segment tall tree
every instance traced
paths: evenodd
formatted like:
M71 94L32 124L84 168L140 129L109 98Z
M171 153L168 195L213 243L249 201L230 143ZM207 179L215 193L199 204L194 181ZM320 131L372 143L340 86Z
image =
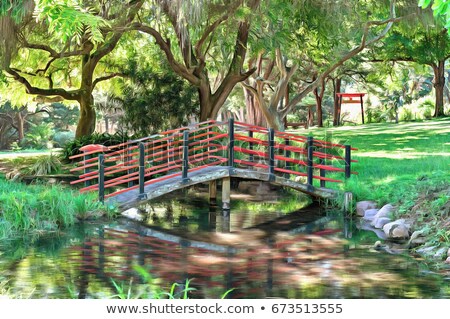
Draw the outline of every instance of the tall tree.
M152 0L157 8L157 15L160 19L154 20L155 12L150 10L141 18L141 22L136 22L132 25L132 29L151 35L156 43L164 53L170 66L174 72L196 87L199 93L200 109L200 120L215 118L229 95L237 83L245 80L254 72L255 68L245 71L244 66L253 17L260 4L260 0L203 1L189 0L185 1ZM213 49L225 51L220 62L216 63L211 55Z
M371 20L371 16L361 17L359 12L352 24L347 21L348 17L342 18L343 25L345 25L357 28L358 25L363 25L357 34L360 36L359 42L355 39L344 43L344 46L328 51L327 62L325 65L311 82L306 85L300 85L286 104L280 103L285 96L286 88L302 61L292 61L288 64L289 60L282 53L279 47L276 52L277 66L280 75L273 93L268 102L264 99L264 82L261 78L261 84L256 88L247 87L256 97L269 126L278 129L283 129L283 120L290 110L294 107L304 98L320 85L324 83L325 79L346 62L360 53L365 49L373 45L386 36L393 24L401 19L396 14L396 1L392 0L389 4L389 9L382 5L377 16L384 16L384 19L376 20ZM333 3L334 8L339 7L347 8L349 12L356 11L354 8L355 3L350 3L346 1ZM314 10L319 10L320 6L318 2L308 2ZM295 38L303 35L294 33L291 42L298 43L306 43L303 41L296 41ZM298 24L301 25L304 17L300 14ZM302 54L296 59L306 59L309 57ZM319 16L316 12L315 16L318 20ZM331 18L333 11L329 12ZM367 4L362 5L367 9ZM352 46L351 43L359 43ZM322 15L320 21L324 20ZM310 33L308 28L306 34ZM327 33L323 33L324 38ZM323 59L322 52L320 58ZM303 6L300 10L304 10ZM390 11L388 15L386 11Z
M94 131L96 116L94 107L93 91L99 82L108 80L119 75L115 72L108 72L106 67L97 70L103 59L113 51L124 33L136 16L144 1L130 1L108 0L95 1L81 0L36 0L34 1L11 1L8 8L1 6L0 42L16 44L3 48L2 57L3 69L11 78L24 86L26 93L43 97L59 97L65 100L78 101L80 108L80 115L76 131L76 137L90 134ZM37 18L33 19L33 13Z
M420 64L429 66L433 72L433 86L435 90L435 106L434 117L444 116L444 100L445 78L445 63L450 57L450 44L448 32L441 24L425 20L425 23L420 23L424 20L418 20L413 30L409 24L403 25L395 28L390 36L385 39L383 47L374 51L370 61L399 61L414 62Z

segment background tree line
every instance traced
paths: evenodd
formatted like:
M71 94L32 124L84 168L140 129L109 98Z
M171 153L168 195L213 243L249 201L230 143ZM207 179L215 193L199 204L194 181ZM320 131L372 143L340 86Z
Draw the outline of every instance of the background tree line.
M305 122L310 125L338 124L340 111L335 95L349 87L358 87L380 97L379 109L370 109L372 121L377 119L376 113L394 113L397 120L401 107L434 91L433 116L445 115L445 98L450 95L446 86L446 62L449 58L447 6L437 0L430 9L430 1L385 0L381 1L276 0L270 1L248 0L126 0L7 0L0 4L0 56L1 60L0 95L4 105L2 119L15 118L10 129L15 130L19 141L24 138L20 114L41 111L38 106L58 102L75 105L79 110L75 133L77 137L93 134L100 111L106 127L110 126L115 114L120 114L120 127L144 134L186 123L191 118L201 121L211 118L234 116L251 123L283 129L287 121Z

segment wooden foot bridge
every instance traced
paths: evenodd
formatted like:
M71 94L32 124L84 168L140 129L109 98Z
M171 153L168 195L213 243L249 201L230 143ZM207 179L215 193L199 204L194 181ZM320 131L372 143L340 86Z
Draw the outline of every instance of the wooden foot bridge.
M107 147L99 147L70 158L79 162L72 172L80 172L79 178L70 184L85 183L80 192L97 191L100 201L107 200L125 208L195 184L209 182L211 200L216 200L217 181L222 180L222 204L224 209L229 209L230 199L230 177L264 181L290 188L321 198L334 198L338 192L326 187L326 182L342 182L339 175L347 178L356 173L351 171L351 163L357 161L351 159L351 152L354 148L324 140L315 139L311 136L303 136L247 124L230 119L227 123L212 120Z

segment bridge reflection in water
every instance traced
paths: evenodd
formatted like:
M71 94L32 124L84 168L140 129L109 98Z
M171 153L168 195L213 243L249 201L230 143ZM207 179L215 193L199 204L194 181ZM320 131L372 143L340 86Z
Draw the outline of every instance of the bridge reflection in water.
M191 297L208 298L217 298L221 295L209 295L212 288L222 293L232 288L236 288L232 295L233 298L260 298L277 295L282 289L295 288L316 283L325 283L332 286L338 284L337 272L342 265L342 257L345 252L343 241L326 237L335 230L323 230L313 234L298 234L280 233L267 236L265 231L258 229L248 229L234 233L210 233L199 239L182 237L150 228L137 226L136 232L110 228L99 229L98 237L85 240L82 246L72 246L74 262L78 263L82 274L79 290L81 298L85 297L89 283L88 278L90 274L99 279L129 282L131 277L137 284L141 279L135 270L135 265L139 265L148 270L152 277L167 285L174 283L184 283L186 279L192 279L192 285L197 289ZM301 295L291 296L301 298Z

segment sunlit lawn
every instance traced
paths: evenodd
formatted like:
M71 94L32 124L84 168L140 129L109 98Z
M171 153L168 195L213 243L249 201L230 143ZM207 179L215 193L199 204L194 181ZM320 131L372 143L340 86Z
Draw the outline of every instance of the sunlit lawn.
M353 165L352 170L356 170L360 175L354 176L344 185L336 186L354 192L358 200L367 199L377 200L382 204L388 202L400 202L412 192L416 192L417 184L424 183L431 185L450 182L450 118L421 122L372 124L357 126L349 126L326 129L312 129L311 133L318 138L323 138L326 133L342 143L350 144L359 149L352 154L359 162Z

